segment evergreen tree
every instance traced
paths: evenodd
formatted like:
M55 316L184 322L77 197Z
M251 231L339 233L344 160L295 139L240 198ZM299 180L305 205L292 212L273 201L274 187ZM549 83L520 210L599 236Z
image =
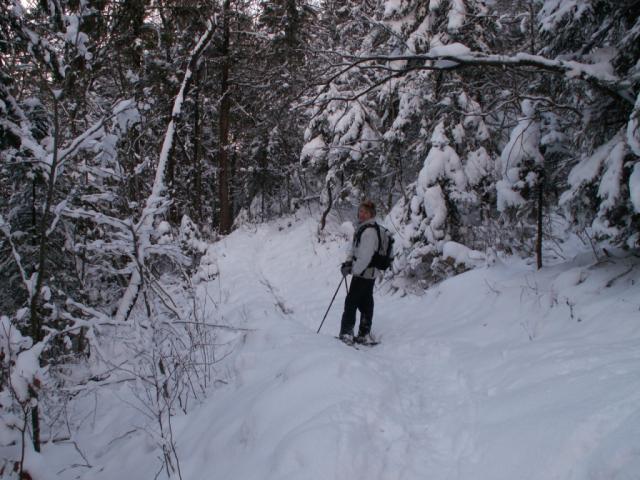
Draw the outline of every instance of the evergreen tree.
M544 1L538 14L538 21L544 46L542 53L592 65L595 71L613 81L628 85L627 99L587 86L567 92L563 98L580 113L576 122L570 125L569 136L574 139L572 147L574 155L567 155L566 161L572 166L561 201L576 229L594 240L638 249L640 219L631 194L638 189L633 183L633 174L639 159L637 150L633 148L638 134L637 113L633 105L640 87L635 70L640 54L640 5L636 2L618 2L595 0L586 2L564 1Z

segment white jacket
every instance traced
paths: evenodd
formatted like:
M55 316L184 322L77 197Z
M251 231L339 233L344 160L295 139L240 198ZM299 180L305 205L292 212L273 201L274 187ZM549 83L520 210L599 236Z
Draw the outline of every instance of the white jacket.
M352 244L351 250L346 261L352 261L352 275L368 279L375 279L375 267L368 267L374 255L378 248L378 235L375 228L365 228L362 233L359 244L356 245L357 232L364 226L370 224L375 226L375 218L366 221L357 225Z

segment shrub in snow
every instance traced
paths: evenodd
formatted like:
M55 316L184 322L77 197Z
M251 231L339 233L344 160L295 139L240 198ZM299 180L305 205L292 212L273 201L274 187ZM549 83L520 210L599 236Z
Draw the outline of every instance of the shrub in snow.
M181 222L178 236L178 240L184 251L194 254L203 254L206 250L208 244L201 240L201 235L198 227L191 219L188 215L183 215Z
M192 277L193 284L195 285L215 279L219 273L217 258L213 249L209 249L202 257L199 263L198 268Z
M22 472L25 466L20 462L27 459L25 455L31 456L34 452L30 446L29 430L31 426L31 411L40 404L38 398L46 380L46 370L40 367L40 356L44 347L43 342L34 345L31 338L22 334L7 316L0 316L0 440L7 453L6 461L14 462L9 466L0 464L0 471L4 470L9 471L15 468Z

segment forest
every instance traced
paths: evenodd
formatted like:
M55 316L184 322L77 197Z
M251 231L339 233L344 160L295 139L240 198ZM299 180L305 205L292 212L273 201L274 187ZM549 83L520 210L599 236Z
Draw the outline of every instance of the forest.
M0 406L0 444L15 446L15 456L0 463L0 474L29 479L24 458L50 441L73 441L67 408L81 392L130 380L156 427L154 437L167 478L179 475L179 462L171 432L172 416L205 395L215 375L217 331L203 314L194 291L198 283L216 277L218 267L206 248L239 228L301 213L317 223L316 241L322 243L329 217L348 218L361 200L372 199L396 236L394 265L384 275L390 290L414 294L475 266L472 259L513 255L530 260L537 270L562 254L558 246L571 233L599 259L638 257L640 250L640 0L23 0L0 0ZM452 252L463 252L468 262L454 261Z

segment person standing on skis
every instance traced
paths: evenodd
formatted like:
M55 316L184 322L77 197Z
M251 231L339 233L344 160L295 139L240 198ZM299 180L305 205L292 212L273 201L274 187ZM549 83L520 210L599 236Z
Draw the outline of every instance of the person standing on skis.
M366 200L361 203L358 210L358 222L351 249L346 260L341 266L341 272L344 277L350 274L353 276L350 288L345 301L339 338L346 343L373 343L370 334L374 308L373 290L375 281L375 269L371 264L374 255L378 248L379 237L375 227L376 207L372 201ZM354 331L357 309L361 314L358 334L354 339Z

